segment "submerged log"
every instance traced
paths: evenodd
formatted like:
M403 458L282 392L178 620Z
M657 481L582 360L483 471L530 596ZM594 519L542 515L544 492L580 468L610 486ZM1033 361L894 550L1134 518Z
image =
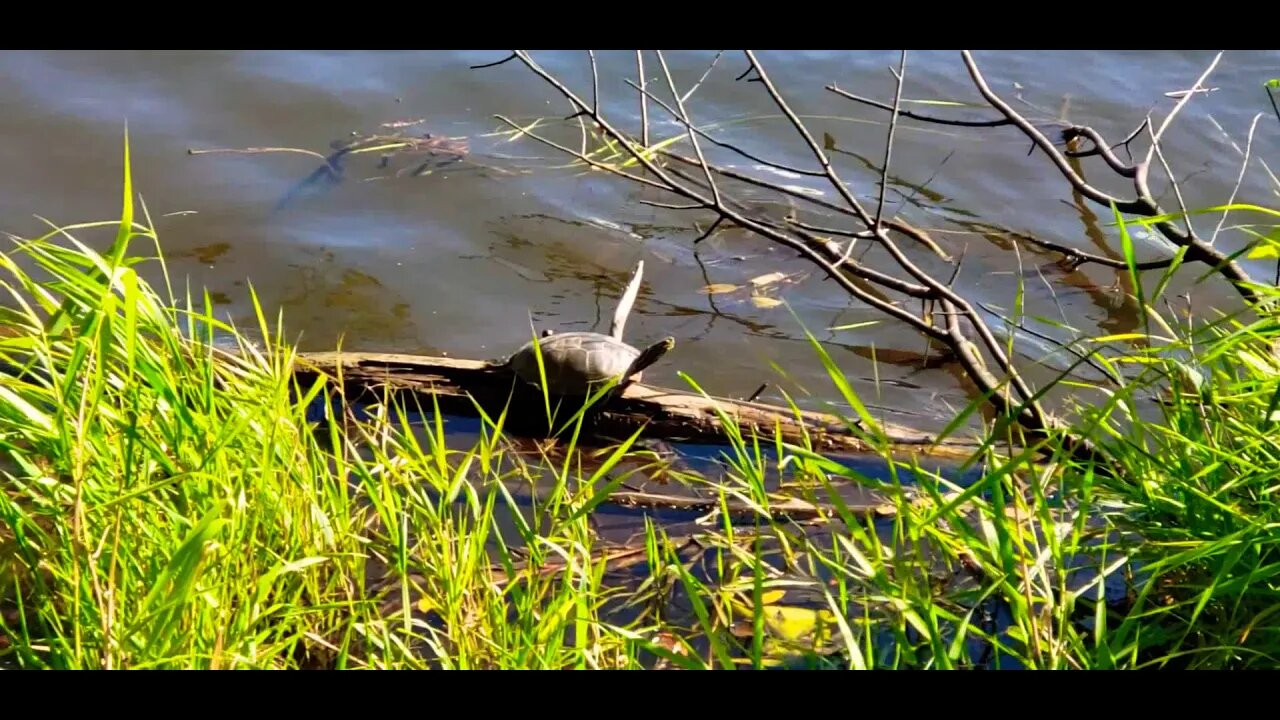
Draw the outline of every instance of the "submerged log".
M324 375L341 388L346 402L378 402L387 399L429 412L436 406L445 414L478 417L477 405L494 420L507 408L505 427L514 432L544 435L549 432L543 396L517 380L511 372L482 361L389 353L319 352L299 353L293 376L306 386ZM872 451L863 438L834 416L811 411L797 411L787 408L635 383L629 385L590 415L590 432L612 438L628 437L640 430L643 438L723 445L729 441L715 409L737 422L748 441L752 433L770 445L777 434L783 441L804 446L806 433L814 450L847 453ZM940 442L925 432L885 423L881 426L895 449L940 457L966 458L977 446L977 440L947 439ZM560 409L555 426L561 427L581 405Z

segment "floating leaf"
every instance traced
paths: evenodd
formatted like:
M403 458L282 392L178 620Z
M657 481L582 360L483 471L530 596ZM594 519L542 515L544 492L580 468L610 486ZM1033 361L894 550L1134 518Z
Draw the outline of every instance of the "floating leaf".
M836 142L833 136L829 132L824 132L823 135L824 150L831 150L836 149Z
M827 610L815 610L799 607L779 605L775 605L764 608L763 615L766 625L771 632L782 639L793 641L812 635L816 631L820 631L829 626L834 620L834 616Z
M761 603L764 605L774 605L784 597L786 592L785 590L769 590L761 593Z
M700 293L705 294L722 294L732 292L738 290L739 286L726 283L714 283L701 288Z
M865 321L829 327L828 330L835 331L851 330L874 325L879 324L880 320L868 320L870 321Z
M773 272L753 278L750 282L757 287L763 286L776 283L786 279L788 275L781 272Z
M783 301L779 299L760 295L753 295L751 299L753 304L759 308L766 309L776 307L782 305Z

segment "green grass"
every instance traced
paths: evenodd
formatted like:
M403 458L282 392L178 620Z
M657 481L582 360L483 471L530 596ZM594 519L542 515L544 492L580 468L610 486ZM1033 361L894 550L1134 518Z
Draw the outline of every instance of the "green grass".
M136 218L126 153L125 199L113 244L100 254L76 236L103 223L56 229L1 252L0 436L0 668L536 668L735 667L948 668L1012 666L1043 668L1276 667L1280 516L1280 391L1274 314L1180 325L1152 313L1150 337L1106 361L1130 372L1126 386L1079 410L1074 430L1099 442L1114 473L1056 454L982 452L980 477L966 488L902 459L887 460L888 480L869 478L806 447L769 443L730 424L721 476L668 473L717 499L720 508L682 534L646 518L634 542L622 548L601 541L592 520L612 490L654 464L629 441L598 452L576 447L580 416L570 418L560 452L530 456L504 432L505 416L484 418L476 441L457 448L437 410L385 402L360 419L334 410L317 419L306 408L337 393L337 384L295 385L293 350L259 306L255 344L215 317L208 297L174 301L148 217ZM835 363L815 340L814 348L875 448L890 449ZM891 520L869 520L845 503L851 486L873 488L897 511ZM815 522L774 518L770 507L783 494L830 508ZM1182 389L1153 411L1144 396L1169 385ZM730 502L756 508L755 518L729 517ZM142 278L143 268L165 277L163 293Z

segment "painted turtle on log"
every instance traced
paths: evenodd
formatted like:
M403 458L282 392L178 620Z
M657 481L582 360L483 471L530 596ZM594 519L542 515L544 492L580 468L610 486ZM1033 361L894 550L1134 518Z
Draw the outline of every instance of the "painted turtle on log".
M675 338L667 337L649 346L642 351L612 336L594 332L567 332L550 334L526 344L508 359L505 365L524 381L535 386L542 386L537 358L540 353L545 372L548 393L553 395L582 396L588 395L614 378L619 378L618 388L633 380L638 380L641 372L654 363L674 347Z
M623 295L615 312L610 334L582 331L555 333L546 329L538 339L525 344L500 366L512 370L522 381L541 388L542 379L539 369L539 353L545 371L548 394L560 396L587 396L614 379L618 379L615 391L638 379L642 371L657 361L674 347L675 339L668 336L641 351L622 340L624 326L639 289L643 268L643 261L637 263L634 274Z

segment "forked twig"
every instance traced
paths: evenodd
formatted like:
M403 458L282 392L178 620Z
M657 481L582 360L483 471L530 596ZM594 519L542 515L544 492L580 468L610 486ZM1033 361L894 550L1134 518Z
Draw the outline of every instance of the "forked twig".
M906 62L906 50L902 50L899 68L895 75L897 80L894 103L887 135L884 159L881 174L881 182L873 231L880 233L888 180L888 176L891 165L894 136L900 114Z

